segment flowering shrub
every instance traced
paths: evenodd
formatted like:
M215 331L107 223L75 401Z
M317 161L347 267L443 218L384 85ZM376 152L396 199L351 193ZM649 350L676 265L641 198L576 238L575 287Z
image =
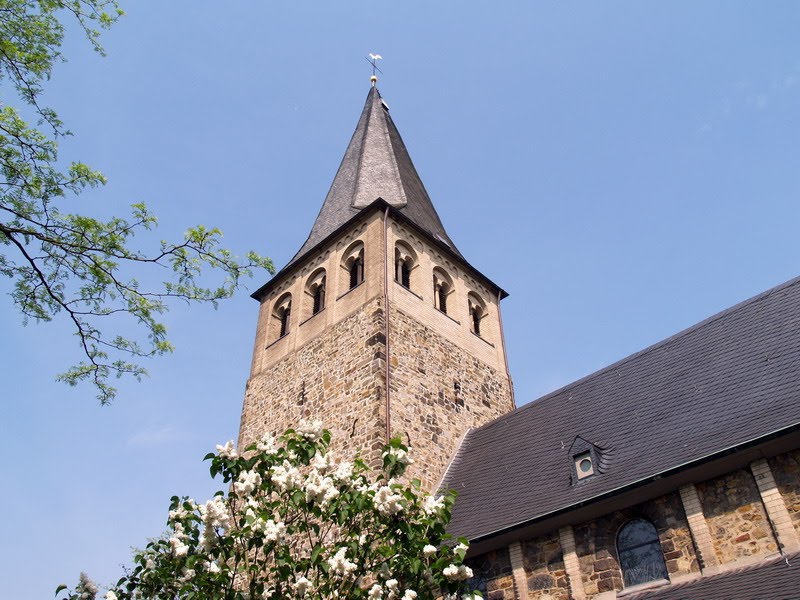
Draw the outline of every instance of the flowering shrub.
M455 495L430 496L421 491L418 479L407 484L399 481L411 461L408 448L395 438L384 448L382 469L372 481L370 468L358 457L352 462L339 462L328 449L331 435L317 423L304 423L276 438L267 436L239 453L231 441L206 456L212 476L220 476L230 489L201 504L187 498L172 497L167 524L169 532L134 555L134 565L104 597L109 600L146 599L215 599L234 600L364 598L371 600L478 599L481 594L466 592L466 581L473 575L463 563L468 541L460 538L452 547L445 532ZM65 593L68 600L86 599L84 586L78 585L73 592L60 585L55 595Z

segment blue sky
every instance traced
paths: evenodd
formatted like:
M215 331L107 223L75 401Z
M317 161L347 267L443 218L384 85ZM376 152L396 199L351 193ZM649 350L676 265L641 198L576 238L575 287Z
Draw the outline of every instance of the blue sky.
M222 228L227 245L240 254L253 247L283 265L305 240L356 123L369 87L368 51L383 55L380 88L450 236L473 264L511 293L502 308L517 402L521 405L800 273L798 223L800 188L800 8L793 2L617 2L401 3L215 2L142 0L123 4L129 15L104 37L109 57L99 58L77 37L66 41L68 63L58 66L46 97L77 136L61 144L63 158L79 158L104 171L111 181L104 189L69 201L76 211L113 215L144 199L160 217L159 237L176 238L189 225L202 223ZM151 376L140 384L121 382L119 400L101 409L89 388L70 389L53 382L54 375L80 357L66 322L22 327L0 281L4 396L2 431L8 453L0 508L7 517L0 564L5 597L48 598L58 582L74 582L81 568L103 583L115 580L132 547L162 531L169 496L178 493L205 499L217 489L200 458L216 443L236 437L258 306L244 293L215 310L177 305L165 318L177 352L149 365Z

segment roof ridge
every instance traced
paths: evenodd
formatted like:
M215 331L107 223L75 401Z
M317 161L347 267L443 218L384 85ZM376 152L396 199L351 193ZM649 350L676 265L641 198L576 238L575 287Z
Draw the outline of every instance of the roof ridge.
M780 291L800 283L800 275L788 280L718 312L672 335L618 360L609 365L592 372L557 389L547 393L473 430L480 431L491 427L523 411L532 410L533 407L552 400L573 388L590 379L619 367L619 366L656 350L678 339L682 338L740 310L763 300Z

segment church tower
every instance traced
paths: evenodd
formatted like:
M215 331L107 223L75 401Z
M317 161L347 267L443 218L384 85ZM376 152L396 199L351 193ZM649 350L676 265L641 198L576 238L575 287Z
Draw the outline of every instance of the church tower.
M253 296L260 304L251 371L246 390L240 428L239 445L246 445L267 432L279 433L303 419L318 419L334 433L333 448L348 455L358 450L367 461L378 462L380 449L388 438L399 435L413 447L416 463L408 472L429 488L437 486L465 433L515 408L506 360L499 303L506 293L467 262L446 233L377 87L371 87L355 131L310 234L293 259Z

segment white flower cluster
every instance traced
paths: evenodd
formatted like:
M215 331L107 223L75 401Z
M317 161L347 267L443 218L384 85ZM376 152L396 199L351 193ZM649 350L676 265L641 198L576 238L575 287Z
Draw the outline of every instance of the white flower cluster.
M353 464L349 462L341 462L337 467L333 474L333 478L340 483L346 483L350 481L352 477L353 473Z
M429 557L437 553L438 549L434 546L430 544L428 544L423 547L423 555L427 557Z
M382 456L385 458L389 456L395 457L398 463L402 464L407 465L413 464L414 460L409 457L409 452L400 448L390 448L384 452Z
M315 442L321 438L323 430L322 422L318 421L312 421L302 420L296 430L302 437L310 441Z
M464 565L458 566L451 564L443 570L443 575L451 581L463 581L473 577L473 572L471 568Z
M256 444L258 452L262 453L268 456L272 456L278 453L275 436L268 434L262 437Z
M357 566L355 563L346 558L346 548L342 546L327 562L333 572L342 578L350 575L356 570Z
M234 489L236 493L247 495L251 494L260 486L262 481L260 475L257 471L253 470L251 471L244 471L239 474L238 481L233 484Z
M118 600L118 597L114 591L108 590L104 596L105 600Z
M371 600L415 600L418 594L412 589L405 589L401 597L399 590L399 582L395 579L390 579L385 582L385 589L379 584L374 584L370 589L367 597Z
M172 553L177 557L185 556L188 554L189 546L184 543L188 536L185 532L182 524L177 522L174 526L174 533L168 540Z
M232 459L237 458L238 454L236 449L232 440L230 440L224 445L216 445L216 449L218 454L221 458Z
M288 461L284 461L282 465L275 465L270 470L270 477L271 481L279 491L284 492L296 488L302 481L302 476L299 470Z
M295 581L292 585L292 587L297 594L302 597L313 591L313 586L311 581L304 576L297 574Z
M323 476L316 469L312 469L309 473L304 483L304 486L307 502L317 504L324 508L328 506L332 500L339 495L339 491L336 486L334 481L331 477Z
M182 503L173 510L169 510L168 519L170 523L182 520L191 514L191 511L184 508L184 503ZM189 499L187 502L192 510L196 509L196 505L193 500Z
M233 521L223 497L219 495L203 504L198 507L204 525L204 529L201 535L200 542L203 548L207 550L211 548L215 541L215 528L220 528L227 529L231 528Z
M403 510L402 496L394 492L390 486L386 485L381 487L376 491L373 502L379 513L386 515L395 515Z
M425 500L423 507L425 514L429 516L437 515L445 506L444 501L442 496L435 497L433 496L428 496Z

